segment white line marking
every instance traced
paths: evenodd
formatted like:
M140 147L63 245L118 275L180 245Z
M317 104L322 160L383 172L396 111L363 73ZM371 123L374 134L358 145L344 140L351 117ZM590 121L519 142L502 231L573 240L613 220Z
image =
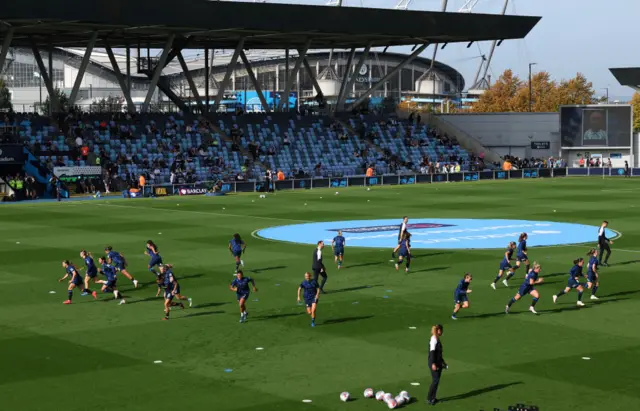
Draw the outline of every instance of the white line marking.
M313 401L309 399L305 399L301 401L304 403L310 403Z
M161 360L157 360L153 362L155 363L153 364L159 364L163 362Z
M418 329L416 328L418 327L412 326L410 327L409 328L409 329L414 330Z
M592 358L588 357L582 357L583 360L589 360Z
M249 218L269 220L283 221L287 221L301 223L308 223L309 221L298 220L292 219L273 217L258 216L223 213L208 212L189 210L178 210L162 208L146 207L142 207L126 205L107 204L103 204L104 206L113 207L136 209L147 210L152 210L170 212L190 213L195 214L211 215L229 217L234 217Z
M257 347L256 349L257 351L261 351L265 349L262 347Z
M418 386L421 384L418 382L412 382L411 385L414 386Z

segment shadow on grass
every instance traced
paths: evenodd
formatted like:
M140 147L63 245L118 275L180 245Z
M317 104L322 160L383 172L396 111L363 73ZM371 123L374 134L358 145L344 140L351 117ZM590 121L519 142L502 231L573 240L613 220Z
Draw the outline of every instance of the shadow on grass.
M365 289L382 286L381 284L377 284L375 285L369 285L357 286L346 288L335 290L333 290L327 291L327 294L333 294L360 290Z
M482 395L490 392L497 391L516 385L525 384L521 381L516 381L518 382L514 382L503 384L498 384L474 390L464 393L453 396L443 398L438 401L440 402L452 401L466 399Z
M299 316L300 315L307 314L305 313L300 312L298 313L285 313L279 314L265 315L257 317L253 317L253 319L258 320L267 320L283 318Z
M196 317L206 316L218 314L223 314L226 312L222 311L209 311L205 312L200 312L190 313L186 315L178 317L175 317L175 319L182 319Z
M285 269L288 267L286 266L271 266L273 267L258 268L250 270L246 270L251 273L258 274L262 272L276 270Z
M440 266L438 267L432 267L419 270L410 270L408 274L410 275L412 274L424 272L429 272L440 271L445 270L451 268L448 266Z
M344 317L343 318L329 319L323 322L322 324L325 325L337 324L355 321L358 321L368 319L373 317L373 315L368 316Z

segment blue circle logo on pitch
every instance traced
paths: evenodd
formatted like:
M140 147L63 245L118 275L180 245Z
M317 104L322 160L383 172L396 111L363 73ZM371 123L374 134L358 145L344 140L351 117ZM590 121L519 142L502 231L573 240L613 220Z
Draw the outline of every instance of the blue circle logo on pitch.
M520 233L525 232L529 235L527 243L529 247L576 244L596 241L599 227L570 223L518 220L486 219L409 219L408 230L411 234L411 247L419 249L492 249L505 248L510 241L516 241ZM369 220L322 222L290 225L267 228L258 231L257 236L262 238L293 243L315 244L322 239L329 245L340 229L345 237L348 247L364 247L387 248L396 246L400 224L399 219L391 220ZM616 233L607 231L608 238L616 238Z

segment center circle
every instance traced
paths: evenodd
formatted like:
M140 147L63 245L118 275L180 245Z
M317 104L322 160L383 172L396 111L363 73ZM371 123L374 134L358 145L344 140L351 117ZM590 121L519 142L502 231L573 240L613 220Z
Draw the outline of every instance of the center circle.
M407 230L411 233L411 247L415 249L501 249L506 247L510 241L516 241L521 232L528 233L527 245L531 247L576 244L596 242L598 234L599 227L572 223L541 221L490 219L410 219ZM339 230L343 232L348 247L392 248L397 245L401 219L386 220L362 220L319 222L272 227L258 230L255 235L260 238L293 243L314 244L321 240L329 245ZM607 237L615 238L618 234L607 229Z

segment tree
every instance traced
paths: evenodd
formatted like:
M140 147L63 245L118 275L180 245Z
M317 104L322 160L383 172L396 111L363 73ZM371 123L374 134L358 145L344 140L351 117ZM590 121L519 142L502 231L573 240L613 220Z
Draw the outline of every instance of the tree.
M109 97L104 97L97 101L91 104L90 108L90 112L97 113L110 113L121 112L123 107L123 103L124 99L120 97L108 96Z
M59 88L54 89L54 93L57 98L58 104L57 111L64 112L69 111L69 101L67 96L64 91L60 90ZM50 102L50 96L47 96L41 106L39 103L34 103L34 108L39 106L39 112L42 114L46 114L49 112ZM56 108L53 109L56 110Z
M512 70L506 70L490 88L483 93L478 101L473 105L472 112L507 112L516 111L512 105L518 90L522 88L522 82L518 77L513 74Z
M473 112L528 112L531 98L531 112L558 112L560 105L585 104L596 104L604 101L596 96L592 83L587 81L586 77L579 72L573 79L563 80L559 83L553 80L549 73L543 71L533 74L531 81L531 90L528 81L522 81L509 70L506 70L500 77L480 98L472 107Z
M4 80L0 79L0 109L11 109L12 107L11 99L11 95L9 90Z
M633 119L634 117L633 127L635 131L640 132L640 92L635 92L632 98L631 102L633 109Z

